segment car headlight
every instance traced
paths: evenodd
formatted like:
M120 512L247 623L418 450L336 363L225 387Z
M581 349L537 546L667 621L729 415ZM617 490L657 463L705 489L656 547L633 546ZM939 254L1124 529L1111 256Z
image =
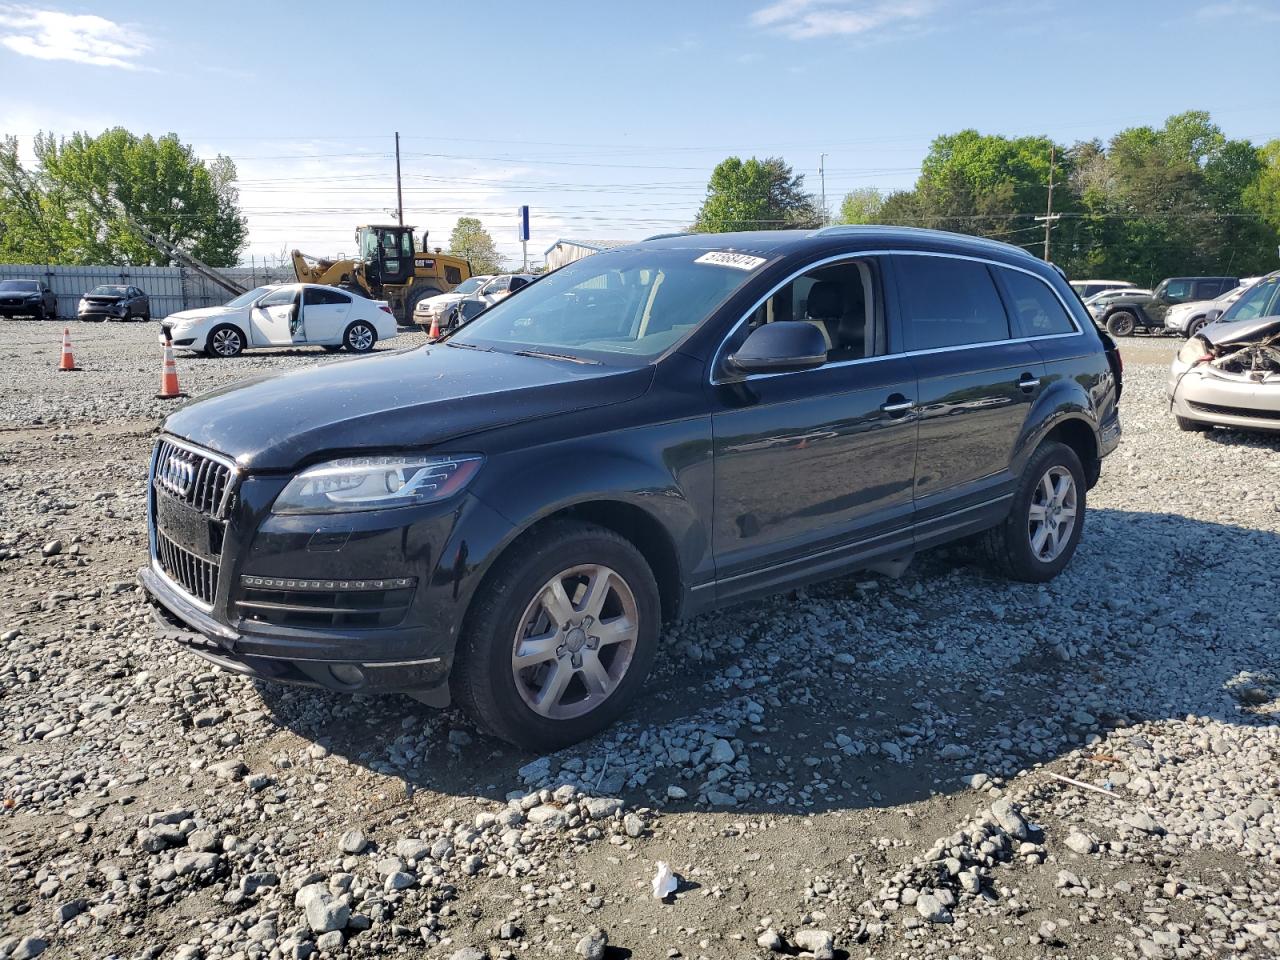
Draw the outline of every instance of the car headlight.
M1177 354L1177 358L1180 363L1190 366L1211 360L1213 356L1204 340L1198 337L1192 337L1184 343Z
M296 475L277 498L271 510L277 514L302 514L352 512L421 505L442 500L462 490L479 470L484 458L479 455L418 455L414 456L377 456L344 458L321 463Z

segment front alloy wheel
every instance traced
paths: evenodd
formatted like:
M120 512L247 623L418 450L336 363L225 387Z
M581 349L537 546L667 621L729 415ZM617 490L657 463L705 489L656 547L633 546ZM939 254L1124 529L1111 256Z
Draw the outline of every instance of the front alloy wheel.
M226 358L238 356L244 350L244 342L239 330L233 327L224 325L216 328L210 334L206 348L206 352L211 356Z
M554 720L576 718L592 711L618 689L632 661L638 637L636 599L630 587L613 569L590 563L573 567L551 577L525 609L514 639L511 660L516 687L525 704L536 713Z
M453 696L481 727L498 737L529 750L553 750L589 737L613 722L640 691L657 651L662 607L656 580L645 558L635 545L609 528L567 519L547 522L524 535L500 557L476 592L456 649L450 684Z

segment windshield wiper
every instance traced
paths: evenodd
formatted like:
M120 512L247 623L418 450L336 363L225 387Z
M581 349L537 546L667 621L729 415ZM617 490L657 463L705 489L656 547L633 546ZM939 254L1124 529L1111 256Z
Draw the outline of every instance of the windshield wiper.
M541 358L563 361L587 365L600 365L600 361L580 357L572 355L532 350L516 350L513 355L521 356Z
M493 348L465 342L456 342L452 340L447 340L443 342L445 346L475 350L486 352L493 352Z

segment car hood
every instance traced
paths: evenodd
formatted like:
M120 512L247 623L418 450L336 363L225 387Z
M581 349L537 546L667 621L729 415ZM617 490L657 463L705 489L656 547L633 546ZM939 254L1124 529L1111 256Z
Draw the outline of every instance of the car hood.
M165 322L172 325L182 321L189 321L205 319L211 317L240 312L235 308L224 306L192 309L168 314L165 318Z
M165 431L230 456L247 470L286 471L319 453L423 448L495 427L621 402L643 395L653 377L653 367L618 368L450 347L443 344L331 363L285 374L252 378L209 393L179 409L165 421Z
M1253 343L1275 335L1280 334L1280 316L1271 316L1244 320L1210 324L1202 328L1198 336L1207 341L1214 347Z
M444 293L435 295L424 299L420 301L420 306L426 306L447 305L461 300L465 295L454 293Z

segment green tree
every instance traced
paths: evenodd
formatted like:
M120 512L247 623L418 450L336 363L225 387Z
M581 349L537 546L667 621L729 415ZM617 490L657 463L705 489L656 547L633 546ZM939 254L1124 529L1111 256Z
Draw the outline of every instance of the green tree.
M450 237L449 253L468 259L473 274L489 274L500 273L503 268L503 262L492 237L484 227L478 218L464 216L458 219Z
M840 224L848 224L857 225L878 223L886 201L885 195L880 189L873 187L862 187L849 192L844 196L836 222Z
M61 259L61 233L64 214L43 189L38 178L24 168L19 159L17 137L4 137L0 142L0 262L55 263Z
M214 266L234 266L247 238L247 224L239 212L235 165L224 156L207 164L173 134L157 138L148 135L140 137L119 127L94 137L79 132L64 140L42 134L34 141L42 188L53 203L66 211L60 226L61 259L69 263L115 263L168 266L168 257L152 247L116 213L112 199L130 216L177 247Z
M711 175L704 200L692 228L695 232L718 232L761 229L805 228L819 226L822 218L812 196L804 191L802 175L795 174L781 158L768 158L762 161L753 157L745 161L737 157L729 157L716 166Z

